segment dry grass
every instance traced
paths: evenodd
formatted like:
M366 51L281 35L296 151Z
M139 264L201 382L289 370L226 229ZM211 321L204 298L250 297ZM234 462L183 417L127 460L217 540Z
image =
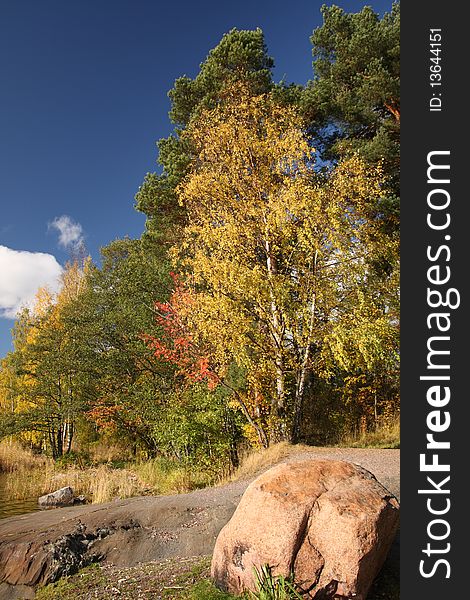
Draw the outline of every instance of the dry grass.
M75 495L85 495L92 503L100 503L110 501L116 498L125 498L144 494L150 491L148 487L135 473L126 469L112 469L103 465L96 468L79 469L71 467L59 472L55 469L53 464L48 464L44 469L18 470L12 473L6 478L5 487L5 492L8 497L18 500L38 497L66 486L72 486Z
M102 464L101 466L94 468L79 469L72 467L60 472L56 472L46 483L44 494L65 486L71 486L77 495L84 494L92 503L101 503L110 501L116 498L126 498L138 495L142 495L150 491L146 485L139 478L135 473L127 469L114 469Z
M59 467L49 458L42 456L37 456L16 442L4 442L0 443L0 471L8 474L4 479L5 495L13 500L20 500L34 498L66 486L72 486L76 495L84 494L88 499L95 503L99 503L109 501L115 498L125 498L150 492L148 484L141 480L136 473L129 469L113 469L104 465L86 468L68 467Z
M30 450L23 448L18 442L5 440L0 443L0 471L7 474L4 479L4 495L14 500L19 500L28 499L34 496L36 491L44 481L53 471L53 462L45 457L34 455Z
M186 492L209 485L214 482L203 471L163 459L157 459L136 463L128 463L125 468L116 468L106 465L84 467L75 465L61 465L44 456L36 456L31 452L22 448L20 444L13 442L9 443L3 442L0 446L0 471L7 474L4 479L4 494L13 500L26 500L46 494L66 486L72 487L76 495L85 495L88 500L94 503L108 502L116 498L126 498L138 495L153 494L174 494ZM115 457L117 449L113 447L109 449L108 458ZM98 452L103 458L104 448L99 448Z
M18 442L3 440L0 444L0 472L7 473L11 473L22 469L29 470L44 467L48 460L42 456L35 455L29 450L22 447Z
M241 463L231 476L221 482L222 484L228 481L232 481L249 478L254 476L270 467L275 465L285 458L301 452L307 452L313 448L302 444L293 445L286 442L281 442L266 449L254 450L249 451L246 455L242 457Z
M131 455L128 447L126 447L115 442L107 441L106 439L89 445L89 455L91 462L98 464L105 463L121 462L131 459Z
M343 436L339 445L342 447L377 448L400 448L400 421L398 417L394 420L380 425L373 431L366 432L361 434L350 434Z
M161 494L173 494L189 492L195 489L206 487L213 482L208 474L197 468L179 464L168 460L157 458L132 465L132 468L139 477L144 482L153 489L154 493Z

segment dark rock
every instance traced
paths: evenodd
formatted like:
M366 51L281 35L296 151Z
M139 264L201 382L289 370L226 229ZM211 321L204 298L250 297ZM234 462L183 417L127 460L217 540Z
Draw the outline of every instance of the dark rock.
M203 510L191 501L192 494L156 498L148 497L128 499L101 505L90 505L61 508L0 520L0 582L16 587L28 586L32 588L56 581L63 576L72 574L91 563L98 561L108 561L118 566L130 566L143 562L164 560L173 556L186 556L207 555L211 553L217 534L230 517L240 496L234 502L223 500L226 506L216 501L217 491L207 490L211 509ZM198 514L198 522L194 523L194 514ZM201 490L197 497L207 495Z

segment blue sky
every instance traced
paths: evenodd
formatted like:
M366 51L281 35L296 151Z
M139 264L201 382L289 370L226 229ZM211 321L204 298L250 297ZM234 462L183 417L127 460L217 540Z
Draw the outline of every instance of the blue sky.
M125 0L0 0L0 357L11 348L10 329L15 308L25 302L35 286L56 279L73 246L82 241L95 261L99 260L99 248L116 238L141 236L145 218L133 209L134 196L146 172L157 170L155 140L170 134L168 91L176 78L184 74L193 77L207 54L231 28L251 29L262 27L270 55L275 59L275 80L304 83L312 77L310 36L313 29L321 24L320 7L323 0L299 0L289 3L279 0L195 1ZM359 11L365 2L336 0L336 4L351 12ZM391 9L391 1L367 2L380 14Z

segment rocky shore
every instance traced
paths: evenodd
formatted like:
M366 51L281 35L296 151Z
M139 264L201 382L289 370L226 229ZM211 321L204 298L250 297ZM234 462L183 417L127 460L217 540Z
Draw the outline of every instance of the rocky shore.
M162 561L172 557L204 556L212 553L218 533L231 517L251 479L181 495L132 498L99 505L90 505L56 509L0 520L0 600L13 600L17 598L34 598L35 587L54 581L96 561L112 564L118 567L127 567L151 561ZM359 464L373 473L382 484L399 497L399 450L343 449L328 449L324 448L290 457L287 461L315 458L345 460ZM397 560L397 544L390 554Z

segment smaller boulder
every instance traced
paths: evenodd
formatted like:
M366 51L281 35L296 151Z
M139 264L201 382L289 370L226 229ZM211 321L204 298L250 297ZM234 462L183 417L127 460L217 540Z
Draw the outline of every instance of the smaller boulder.
M73 504L74 500L74 490L69 486L67 486L50 493L43 496L38 499L38 505L42 507L60 506L64 506Z

